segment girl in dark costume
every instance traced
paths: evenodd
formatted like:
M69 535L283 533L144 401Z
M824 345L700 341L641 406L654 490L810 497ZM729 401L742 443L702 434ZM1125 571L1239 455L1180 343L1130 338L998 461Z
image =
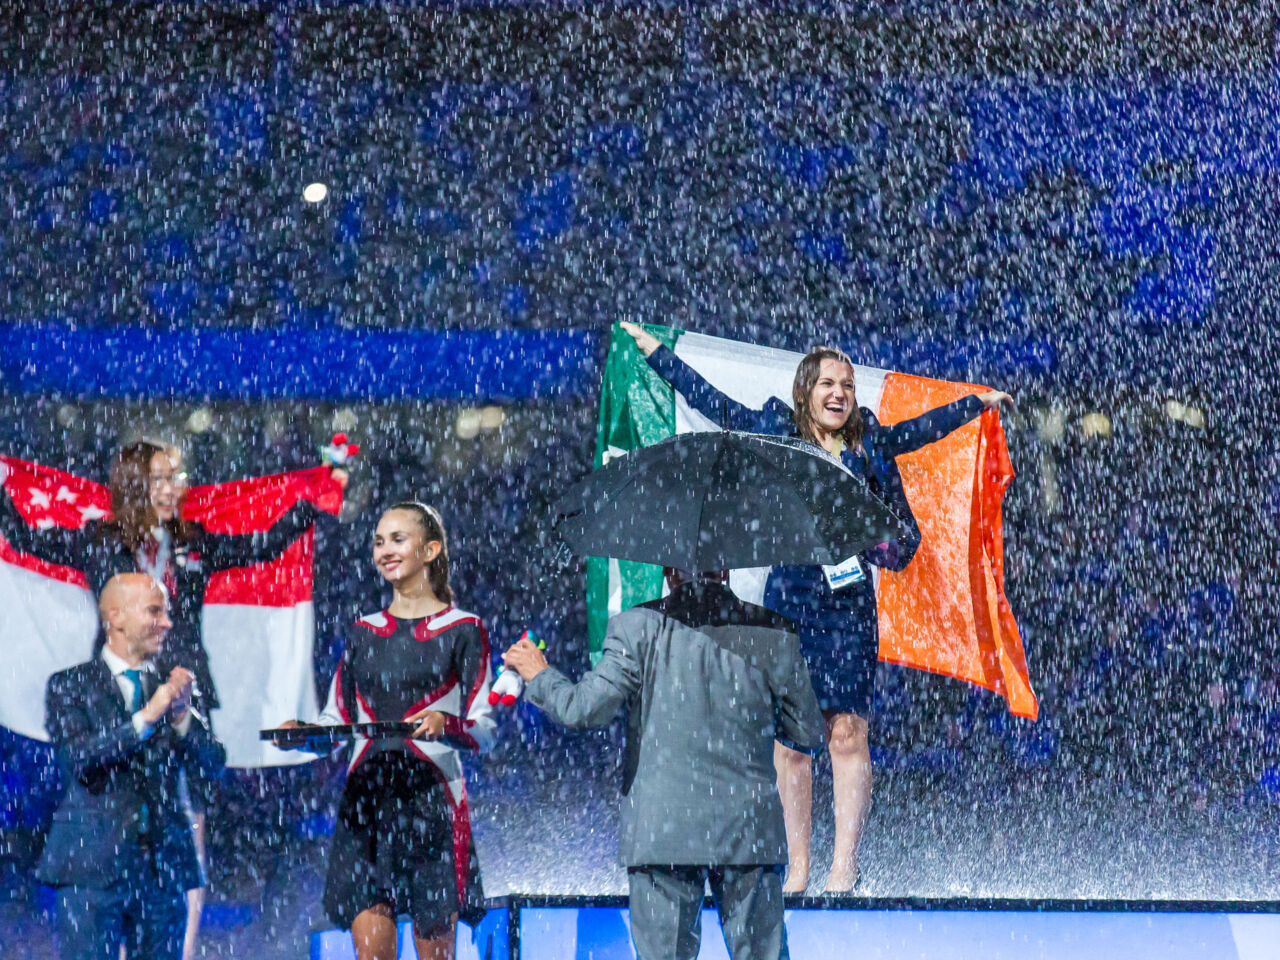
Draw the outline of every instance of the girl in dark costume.
M819 566L776 566L769 571L763 604L797 622L803 653L826 721L832 765L835 820L833 866L824 892L841 893L851 890L858 880L857 849L871 798L871 770L868 734L878 650L878 629L875 593L869 566L902 571L914 557L921 535L904 492L895 458L940 439L989 408L1012 399L998 390L975 394L894 426L881 425L870 410L856 406L853 363L842 351L827 347L813 350L798 365L792 391L792 408L774 397L756 411L727 398L640 326L621 323L656 372L672 385L696 411L727 427L760 433L798 436L825 448L866 483L904 522L904 535L875 547L829 571ZM784 892L803 893L809 876L812 775L811 758L777 743L774 756L788 837L789 867Z
M373 540L373 562L393 587L394 597L387 610L361 618L351 631L320 722L333 724L380 720L403 720L419 724L409 739L356 739L334 834L324 896L325 911L336 924L351 929L358 959L395 957L397 914L410 915L419 959L452 958L457 918L474 924L483 914L483 895L472 841L459 750L485 750L493 740L494 722L487 695L492 681L487 630L477 617L453 606L446 533L437 511L414 501L395 505L382 515Z

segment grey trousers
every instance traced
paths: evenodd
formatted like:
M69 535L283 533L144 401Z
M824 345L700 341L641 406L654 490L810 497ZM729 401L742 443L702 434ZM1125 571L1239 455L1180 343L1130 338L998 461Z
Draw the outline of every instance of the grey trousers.
M628 869L632 937L639 960L695 960L699 950L704 889L709 882L731 960L789 960L783 916L782 865L747 866L634 866Z

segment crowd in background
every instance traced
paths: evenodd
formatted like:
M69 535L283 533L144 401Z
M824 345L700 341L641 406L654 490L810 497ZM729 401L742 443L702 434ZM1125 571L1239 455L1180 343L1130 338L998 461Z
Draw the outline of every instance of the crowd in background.
M1110 779L1196 806L1280 800L1280 653L1274 584L1280 496L1275 427L1257 421L1280 379L1264 313L1280 283L1280 248L1254 196L1277 187L1280 136L1265 137L1272 81L1232 81L1223 99L1188 81L1098 89L936 75L907 82L773 77L764 83L725 68L724 48L677 24L674 54L654 43L583 78L458 68L458 80L378 72L322 31L306 37L299 20L247 43L230 71L125 78L23 59L0 82L0 321L145 325L158 330L307 324L386 329L578 327L602 332L618 320L655 321L800 351L833 328L857 361L1009 389L1021 405L1006 427L1017 477L1005 504L1006 579L1042 708L1036 723L1011 718L998 697L945 679L882 666L872 730L876 764L1005 778ZM195 404L24 396L0 381L0 451L102 481L117 445L147 431L181 442L193 483L307 467L337 425L363 445L342 516L317 529L317 683L326 684L350 620L384 602L368 557L368 536L382 507L410 495L438 506L450 531L459 603L481 615L499 646L530 627L548 639L551 659L574 675L587 667L581 567L550 536L547 505L558 490L592 466L595 397L507 405L502 425L460 438L457 404L364 406L295 402L216 406L208 429L186 428ZM326 833L341 764L325 761L297 769L239 772L211 829L215 884L278 887L287 838ZM23 884L59 791L48 748L0 730L0 883ZM522 708L509 719L491 763L530 779L553 775L512 761L531 741L561 737ZM1170 394L1203 408L1203 426L1168 419L1160 406ZM640 34L659 33L674 7L645 13ZM1196 115L1215 135L1189 140L1177 122ZM1085 431L1079 418L1099 410L1112 418L1109 431ZM301 199L310 181L327 183L325 201Z

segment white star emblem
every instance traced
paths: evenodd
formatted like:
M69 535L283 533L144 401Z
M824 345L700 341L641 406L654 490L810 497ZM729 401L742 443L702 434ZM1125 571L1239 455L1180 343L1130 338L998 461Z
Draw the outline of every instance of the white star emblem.
M53 520L48 518L42 518L36 522L35 526L41 530L46 530L51 528L56 525Z
M77 508L80 513L82 518L82 522L86 522L90 520L103 518L107 516L108 512L96 506L90 505L90 506Z
M45 508L51 507L51 499L48 493L38 488L29 488L30 499L33 505Z
M77 499L77 494L70 490L67 486L63 485L58 489L55 499L60 502L75 503Z

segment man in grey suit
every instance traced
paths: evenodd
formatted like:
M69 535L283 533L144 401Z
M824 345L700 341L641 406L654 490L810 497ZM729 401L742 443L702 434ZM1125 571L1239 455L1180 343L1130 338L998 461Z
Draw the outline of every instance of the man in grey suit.
M528 681L527 698L558 722L571 727L605 726L625 707L629 708L624 774L619 860L628 869L632 935L640 960L690 960L698 954L703 891L709 879L730 955L736 960L787 957L781 879L788 852L772 754L775 738L793 748L816 754L824 742L825 727L791 623L773 612L738 600L720 581L702 579L678 585L668 596L611 617L600 662L575 685L553 668L533 644L524 639L508 650L503 661Z

